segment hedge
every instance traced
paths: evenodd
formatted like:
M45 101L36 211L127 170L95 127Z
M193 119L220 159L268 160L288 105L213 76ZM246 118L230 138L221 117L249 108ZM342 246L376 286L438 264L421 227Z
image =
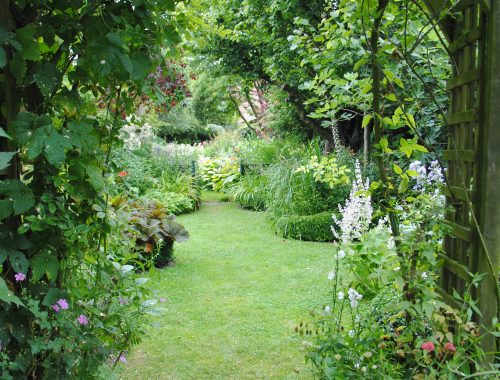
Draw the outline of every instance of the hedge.
M329 242L335 240L331 230L332 220L332 212L328 211L313 215L301 216L295 215L282 217L277 221L276 226L277 233L286 238L308 241L325 242Z

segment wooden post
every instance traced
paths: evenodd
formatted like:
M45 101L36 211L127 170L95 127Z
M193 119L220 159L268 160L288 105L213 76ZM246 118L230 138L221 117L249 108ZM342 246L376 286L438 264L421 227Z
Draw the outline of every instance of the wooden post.
M478 204L479 224L484 240L479 239L477 251L479 255L477 272L487 274L478 288L479 305L482 315L479 322L487 329L492 329L492 319L498 316L499 301L498 296L498 272L500 252L500 111L498 106L500 97L500 0L492 0L487 24L486 55L484 65L482 104L483 109L479 139L480 155ZM482 343L483 348L487 354L487 360L492 362L496 346L495 337L487 335Z

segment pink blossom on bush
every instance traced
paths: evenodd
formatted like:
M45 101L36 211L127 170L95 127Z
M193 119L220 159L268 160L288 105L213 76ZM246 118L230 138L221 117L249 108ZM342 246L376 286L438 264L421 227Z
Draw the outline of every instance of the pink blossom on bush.
M21 282L25 280L26 279L26 275L25 274L20 272L20 273L15 274L15 276L14 277L16 282Z
M444 346L445 350L446 350L453 353L456 352L456 348L453 343L449 342L447 342Z
M51 306L51 307L56 313L60 311L60 309L59 305L55 304Z
M421 347L424 350L428 352L433 352L435 348L434 344L431 342L424 342Z
M121 354L119 358L120 362L125 363L127 360L124 354Z
M77 318L78 323L80 323L82 325L87 325L88 323L88 318L84 315L83 314L81 315Z
M63 310L67 310L69 307L68 301L65 299L59 299L57 302L57 303L60 307Z

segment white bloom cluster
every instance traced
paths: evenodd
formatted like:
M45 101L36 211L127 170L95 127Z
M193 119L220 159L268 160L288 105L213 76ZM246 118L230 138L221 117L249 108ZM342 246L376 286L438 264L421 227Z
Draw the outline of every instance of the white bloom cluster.
M334 279L336 275L335 271L330 271L328 274L328 280L330 280L330 281Z
M152 126L146 123L141 125L133 123L129 116L127 119L128 124L122 127L120 131L120 138L124 141L124 145L127 149L132 150L136 150L146 143L152 141L154 134Z
M356 308L358 305L358 301L362 299L363 296L355 290L351 288L349 288L348 292L348 296L351 306L351 307Z
M369 228L371 222L373 210L371 203L371 196L367 193L369 189L369 178L364 183L362 177L360 163L356 160L355 169L355 176L349 196L344 207L339 204L339 210L341 215L340 219L333 215L333 220L340 230L340 234L332 225L332 231L335 237L343 243L348 243L355 239L359 239Z
M203 146L199 145L195 145L183 144L172 143L162 144L154 143L152 147L152 152L158 155L163 155L174 161L186 162L197 161L199 157L203 154L204 150Z
M444 177L440 166L437 160L432 161L428 167L424 166L421 162L417 160L412 162L409 166L409 170L413 170L417 173L416 182L414 189L417 190L421 190L427 187L432 186L437 186L444 183Z

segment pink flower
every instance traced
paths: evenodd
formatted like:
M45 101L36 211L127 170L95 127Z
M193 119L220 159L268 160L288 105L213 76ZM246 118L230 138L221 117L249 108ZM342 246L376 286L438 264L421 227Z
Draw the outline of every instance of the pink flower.
M428 352L433 352L435 348L434 344L431 342L424 342L421 347L424 350Z
M167 299L163 297L162 296L159 300L160 303L163 303L167 301Z
M456 348L453 343L449 342L447 342L444 346L445 350L449 351L453 353L455 353L456 352Z
M127 360L124 354L121 354L119 358L120 362L125 363Z
M15 274L15 281L17 282L21 282L25 280L26 279L26 275L25 274L20 272L20 273Z
M88 318L84 315L80 315L77 319L78 323L80 323L82 325L87 325L88 323Z
M55 304L51 306L51 307L56 313L60 311L60 309L59 305Z
M57 303L60 307L63 310L67 310L69 307L69 305L66 299L59 299L57 302Z
M123 178L124 177L128 175L128 172L126 171L120 171L118 174L118 176Z

